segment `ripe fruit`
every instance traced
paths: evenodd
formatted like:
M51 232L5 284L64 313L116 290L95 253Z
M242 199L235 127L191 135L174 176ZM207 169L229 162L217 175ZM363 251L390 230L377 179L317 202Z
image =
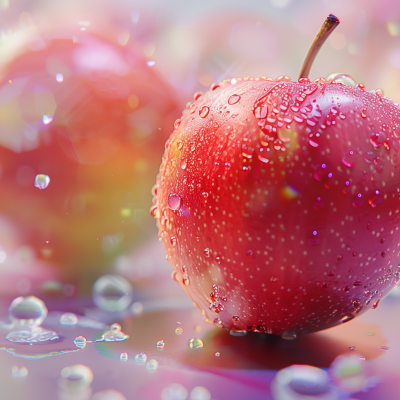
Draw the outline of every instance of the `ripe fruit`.
M156 161L162 154L168 125L176 118L177 105L174 93L146 63L137 48L130 45L122 46L102 36L80 30L78 26L49 30L27 30L15 33L2 49L3 58L0 64L0 147L2 195L0 199L0 214L10 220L19 230L18 242L14 246L28 245L34 249L38 257L62 265L64 275L77 276L84 269L96 268L107 263L124 250L143 239L151 229L145 210L151 199L149 192L157 172ZM42 179L35 183L36 174L43 174Z
M205 95L195 94L194 101L184 112L168 142L155 189L156 198L152 211L157 218L161 237L175 271L174 276L189 296L202 311L207 321L232 330L249 330L282 335L289 340L297 334L325 329L349 320L371 308L376 308L379 302L399 280L400 235L399 231L400 193L398 177L400 172L400 111L397 105L377 91L367 92L362 84L353 86L320 78L312 82L306 77L310 62L315 56L315 50L327 36L329 24L339 22L330 15L307 58L301 77L296 83L287 77L231 79L214 85Z

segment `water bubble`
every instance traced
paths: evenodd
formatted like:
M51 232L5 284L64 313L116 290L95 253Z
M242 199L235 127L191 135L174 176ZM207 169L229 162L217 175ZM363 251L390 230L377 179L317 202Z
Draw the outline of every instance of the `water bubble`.
M143 364L146 363L147 359L147 354L142 352L143 353L136 354L134 360L135 362L139 364Z
M293 365L278 372L271 383L271 391L274 398L277 399L294 400L303 399L336 399L337 397L334 392L334 389L330 386L328 373L321 369L307 365Z
M25 378L28 374L28 370L25 366L19 365L14 365L11 370L11 374L13 378Z
M47 315L48 311L46 306L44 302L38 298L34 296L30 296L26 297L20 296L12 301L9 307L8 312L9 317L15 326L22 327L30 327L34 325L38 326L43 322Z
M296 338L297 336L295 332L292 332L289 331L285 332L281 335L282 339L289 340L297 339Z
M182 200L179 194L174 193L170 193L168 197L168 205L170 209L174 211L177 210L181 207Z
M188 343L188 346L191 348L195 348L195 349L199 348L203 348L204 347L204 343L201 339L195 338L191 338Z
M91 400L127 400L125 396L120 392L113 389L110 389L106 390L100 391L94 394L91 398Z
M158 362L154 359L151 359L147 362L146 366L146 370L151 373L153 373L157 371L158 366Z
M181 327L177 327L175 330L175 334L180 335L183 333L183 329Z
M77 324L78 322L78 318L75 314L71 313L64 313L60 318L59 320L60 324L68 326L73 326Z
M56 76L56 81L59 82L63 82L63 74L59 73L57 73Z
M120 360L123 361L127 361L128 359L128 353L124 352L120 354Z
M161 393L161 399L164 400L184 400L187 398L188 392L186 388L183 385L176 383L168 386L163 389Z
M346 391L357 392L363 389L365 382L364 366L363 361L359 358L357 354L351 353L343 354L337 357L336 358L331 365L329 371L332 378L334 382L341 390Z
M86 346L87 342L87 341L86 337L82 336L79 336L75 338L73 342L78 348L82 349Z
M204 118L208 115L210 110L209 111L209 107L205 106L203 106L200 111L199 116L200 114L200 117Z
M230 96L228 100L228 104L232 105L238 103L241 98L241 96L236 94L234 94Z
M200 97L204 95L204 93L202 92L197 92L195 93L194 93L193 97L196 102Z
M345 85L355 87L357 83L355 81L352 77L346 74L338 73L332 73L327 78L326 77L327 81L332 81L337 83L341 83Z
M60 377L58 381L58 384L61 389L68 392L81 392L90 386L93 380L93 375L92 370L88 367L84 365L80 364L76 364L64 368L61 370Z
M47 188L50 182L50 178L48 175L42 174L37 174L34 181L34 186L42 190Z
M190 399L193 400L211 400L211 394L207 388L200 386L198 386L193 388L190 394Z
M156 344L156 346L157 350L161 350L161 351L165 348L165 344L164 340L159 340Z
M109 312L123 311L128 307L131 302L133 295L133 290L129 282L117 275L104 275L95 281L92 291L93 300L97 307Z

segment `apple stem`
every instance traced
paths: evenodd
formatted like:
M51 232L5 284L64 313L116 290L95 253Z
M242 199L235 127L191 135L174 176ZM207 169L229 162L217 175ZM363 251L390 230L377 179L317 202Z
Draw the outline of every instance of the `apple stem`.
M304 78L308 78L309 73L312 65L317 54L324 43L329 36L341 21L334 15L330 14L326 19L321 27L314 40L306 56L304 61L299 75L299 79Z

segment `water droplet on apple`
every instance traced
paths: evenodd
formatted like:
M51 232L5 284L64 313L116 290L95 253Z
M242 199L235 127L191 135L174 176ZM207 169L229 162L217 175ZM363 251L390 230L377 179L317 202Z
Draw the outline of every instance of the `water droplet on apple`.
M180 166L182 170L185 170L187 167L187 162L186 158L182 158L180 162Z
M201 97L202 97L204 93L202 92L196 92L196 94L195 92L193 96L194 100L195 101L196 101Z
M257 119L262 119L266 117L268 112L268 110L267 106L259 106L254 110L254 114Z
M179 209L181 207L182 201L182 200L179 194L174 193L170 193L168 197L168 205L170 209L174 211Z
M354 165L354 152L352 151L347 152L349 153L344 154L341 160L344 165L348 167L353 167Z
M373 133L370 138L370 141L372 145L376 148L377 148L381 147L384 143L386 139L386 135L382 132L376 132L378 133Z
M378 306L380 302L380 299L379 299L377 300L373 303L373 304L371 308L374 309L376 309Z
M204 105L201 109L199 114L201 118L206 118L209 113L209 107L205 106Z
M346 74L338 73L333 73L327 77L327 81L333 81L331 82L341 83L345 85L355 87L357 84L354 79L350 76Z
M241 96L236 94L234 94L230 96L228 100L228 104L232 105L238 103L241 98Z

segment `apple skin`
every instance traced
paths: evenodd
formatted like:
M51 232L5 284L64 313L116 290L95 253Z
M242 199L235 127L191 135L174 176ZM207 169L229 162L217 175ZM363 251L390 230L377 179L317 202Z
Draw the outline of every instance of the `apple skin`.
M116 256L140 243L152 233L151 219L147 212L151 197L150 193L169 132L168 128L180 113L176 93L146 62L139 49L132 45L121 46L107 37L107 31L101 35L68 27L23 30L14 34L3 50L3 58L0 64L0 146L2 195L0 201L0 214L12 222L19 231L16 246L30 246L39 258L58 265L64 279L72 279L87 271L99 270L110 264ZM38 190L34 185L35 174L47 174L50 178L50 184L45 190ZM41 121L44 114L52 116L52 121L46 124Z
M155 188L152 213L157 219L159 234L174 270L173 276L202 312L205 320L226 329L255 331L288 336L325 329L350 320L371 308L376 308L380 301L399 281L400 236L399 227L400 111L398 106L379 92L367 92L362 84L353 87L320 78L313 82L305 78L293 83L287 76L274 80L263 77L226 80L214 86L205 95L195 94L195 100L184 112L168 141Z

